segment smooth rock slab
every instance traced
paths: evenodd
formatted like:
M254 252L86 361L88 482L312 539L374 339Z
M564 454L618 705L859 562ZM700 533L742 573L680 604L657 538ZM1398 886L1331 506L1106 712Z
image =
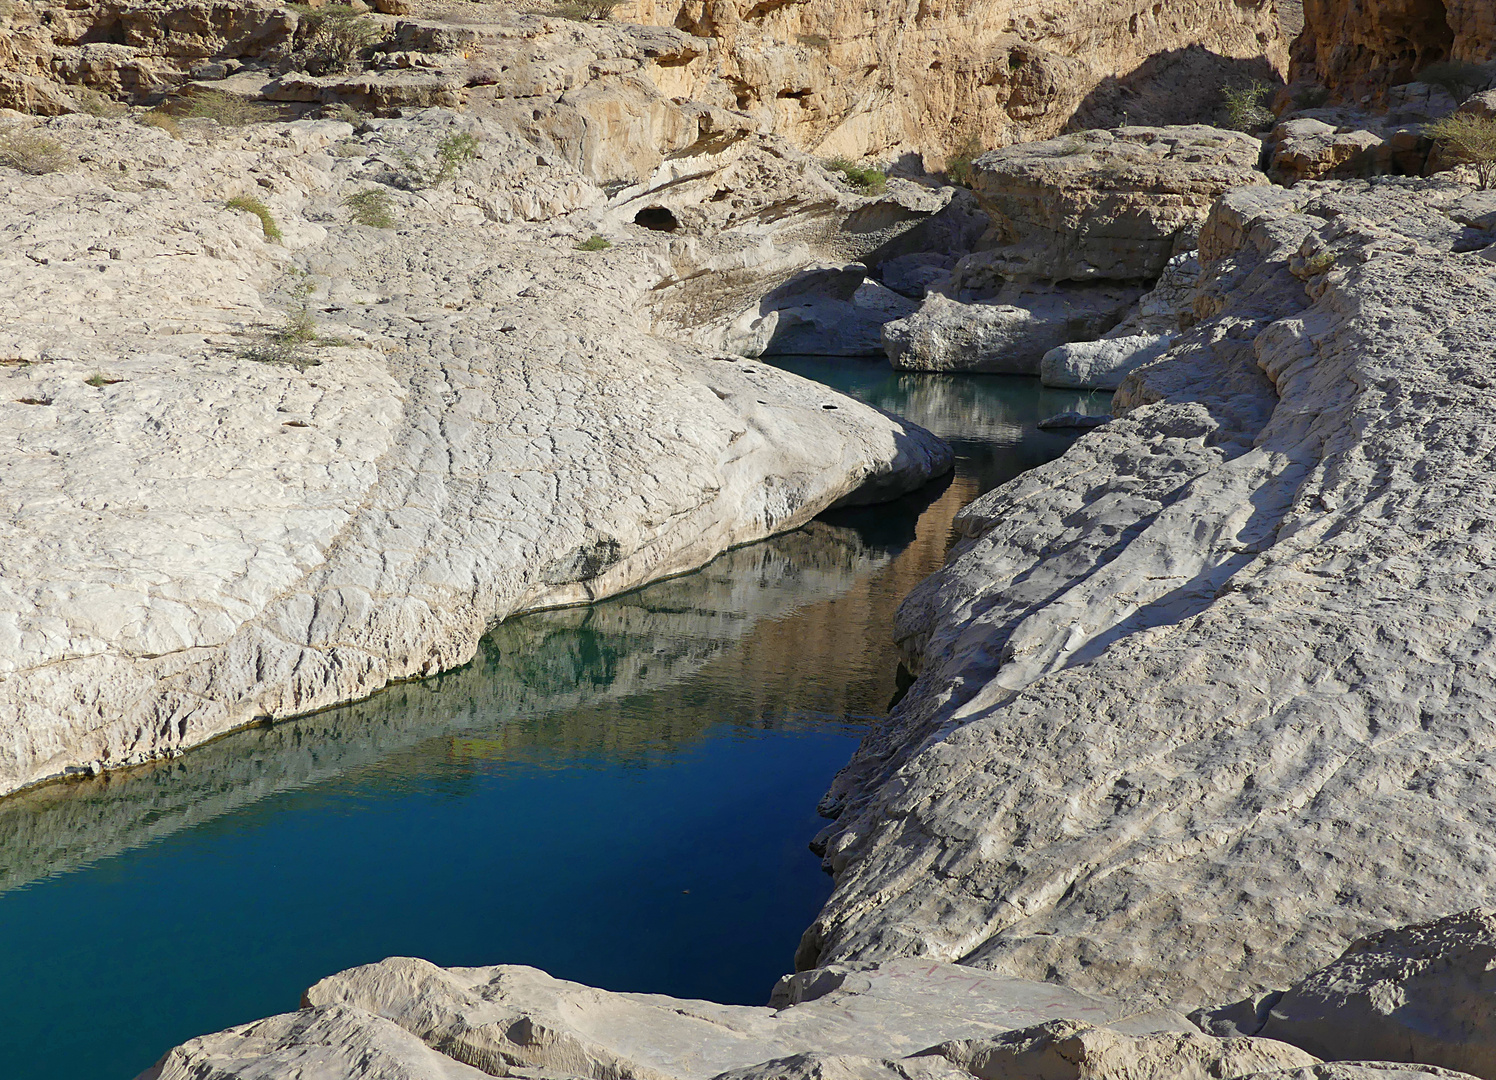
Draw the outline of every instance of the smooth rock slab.
M990 1035L1057 1016L1103 1023L1123 1012L1116 1003L1049 984L1008 979L951 965L901 960L875 969L844 967L794 976L781 985L777 998L784 1008L729 1006L643 994L612 993L553 978L535 969L515 966L442 969L419 959L394 958L329 977L306 991L304 1005L342 1004L387 1017L446 1054L493 1073L511 1067L570 1070L585 1075L614 1075L699 1080L774 1059L809 1052L881 1059L903 1058L944 1040Z

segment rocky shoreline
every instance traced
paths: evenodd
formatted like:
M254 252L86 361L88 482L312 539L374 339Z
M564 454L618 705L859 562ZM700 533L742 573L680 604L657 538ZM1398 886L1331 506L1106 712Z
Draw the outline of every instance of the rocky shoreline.
M489 10L467 19L410 19L406 0L386 0L345 70L318 52L316 11L3 7L0 101L29 111L0 113L0 438L0 793L166 757L248 723L307 713L468 662L491 628L519 612L584 603L693 569L735 546L800 528L825 509L899 496L951 468L951 449L914 425L756 361L777 351L878 352L898 369L1020 372L1117 393L1070 451L969 504L945 568L908 595L894 630L915 684L834 782L815 843L836 888L766 1008L597 991L516 966L447 969L401 957L330 976L306 991L302 1010L199 1038L169 1052L145 1078L526 1076L604 1080L1288 1077L1323 1080L1496 1075L1496 895L1492 892L1496 586L1496 197L1450 168L1425 125L1446 114L1496 115L1496 97L1411 79L1434 59L1492 62L1496 27L1477 4L1444 4L1400 37L1352 4L1312 4L1266 139L1202 125L1200 112L1059 134L1059 124L1169 97L1168 66L1128 43L1144 13L1106 6L1087 45L1072 25L951 28L923 11L910 24L873 12L809 34L799 11L634 7L641 25ZM1186 40L1281 70L1283 41L1270 5L1196 3ZM980 39L994 70L924 76L917 108L900 108L882 82L938 24L962 51ZM924 173L972 142L1055 136L973 156L968 194ZM811 157L796 146L910 162L901 178ZM66 856L67 842L43 835L17 881ZM977 116L975 85L1003 103L1001 117ZM1371 58L1356 70L1336 34Z

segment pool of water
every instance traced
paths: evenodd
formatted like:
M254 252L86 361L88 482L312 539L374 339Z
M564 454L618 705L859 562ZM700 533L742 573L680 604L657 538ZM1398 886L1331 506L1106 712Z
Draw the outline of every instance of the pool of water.
M324 974L392 955L418 955L447 966L521 962L601 987L762 1004L831 886L805 845L820 827L815 802L896 691L897 658L888 636L896 603L943 559L955 510L984 490L1063 451L1070 436L1036 431L1037 419L1067 409L1104 411L1107 399L1043 389L1027 378L899 375L874 362L793 358L778 363L922 423L954 443L960 458L955 476L894 504L831 515L798 532L728 553L703 570L595 606L517 618L490 635L473 664L428 680L397 686L365 702L224 738L177 759L91 781L48 787L0 803L0 1078L128 1080L185 1038L296 1007L302 990Z

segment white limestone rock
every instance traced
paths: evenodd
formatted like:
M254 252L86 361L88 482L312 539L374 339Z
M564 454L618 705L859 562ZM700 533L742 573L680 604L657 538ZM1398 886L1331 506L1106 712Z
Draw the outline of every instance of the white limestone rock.
M680 267L672 241L638 228L605 253L574 250L599 225L606 196L576 169L548 158L503 125L434 112L373 123L361 135L339 122L258 125L233 132L191 125L183 141L128 122L69 116L44 125L81 159L77 170L34 177L0 169L0 436L8 465L0 485L0 794L52 777L166 756L258 718L300 714L467 661L487 628L521 610L587 601L701 565L726 548L797 527L830 505L891 497L950 467L950 451L930 435L806 380L655 337L644 313ZM346 345L309 348L307 369L255 360L300 283L305 281L317 331ZM476 138L480 155L449 180L411 191L390 179L457 129ZM389 198L396 230L354 224L343 197L374 188ZM264 201L286 243L269 243L256 217L224 205L242 193ZM698 249L730 251L772 240L755 222L750 237L700 238ZM815 194L783 208L790 226L800 205L819 223L826 209Z
M1496 911L1475 909L1429 923L1388 930L1354 941L1339 959L1297 983L1272 1004L1260 1033L1266 1037L1287 1041L1325 1058L1377 1058L1433 1064L1487 1078L1496 1077Z
M1066 342L1094 340L1119 322L1144 290L1140 288L1116 285L1058 287L1014 284L1003 289L991 300L965 303L940 293L929 295L916 313L883 326L883 347L895 370L1038 374L1044 354Z
M773 1007L728 1006L645 994L613 993L556 979L532 968L513 966L442 969L419 959L393 958L326 978L308 990L303 1003L315 1007L340 1004L388 1018L452 1057L498 1075L511 1068L560 1070L585 1075L647 1076L659 1080L699 1080L798 1054L813 1053L888 1060L903 1058L946 1040L994 1035L1056 1016L1102 1023L1124 1012L1116 1003L1049 984L1007 979L953 965L900 961L874 968L862 965L801 974L782 984Z
M1050 350L1042 357L1039 375L1045 386L1064 388L1116 390L1126 374L1161 357L1173 340L1173 336L1142 334L1066 344Z
M1195 1032L1165 1032L1135 1036L1073 1020L1056 1020L989 1039L953 1041L933 1048L926 1055L939 1055L972 1076L1008 1080L1213 1080L1318 1064L1318 1059L1293 1046L1265 1038L1215 1038Z
M361 1010L333 1005L272 1017L188 1041L168 1052L157 1064L140 1075L139 1080L283 1080L289 1076L302 1080L479 1080L491 1075L459 1062L431 1048L394 1023Z
M1138 1003L1191 1007L1283 987L1330 962L1360 935L1474 906L1496 907L1496 818L1486 794L1496 780L1496 681L1489 663L1496 612L1496 377L1489 343L1496 339L1495 236L1457 219L1470 189L1440 180L1390 179L1230 191L1202 230L1196 326L1118 389L1114 421L1084 436L1063 456L976 500L957 521L962 536L944 568L905 600L896 631L918 680L883 728L869 736L822 804L837 820L818 838L836 890L800 945L799 966L916 955L1113 994Z

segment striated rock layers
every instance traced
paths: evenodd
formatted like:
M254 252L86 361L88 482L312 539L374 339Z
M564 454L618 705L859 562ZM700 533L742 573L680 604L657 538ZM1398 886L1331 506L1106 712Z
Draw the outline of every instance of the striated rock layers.
M682 73L693 97L750 113L769 128L816 152L893 159L917 153L930 168L942 168L953 150L969 145L991 147L1058 134L1089 96L1112 89L1150 61L1197 47L1265 75L1285 64L1287 43L1272 4L1258 0L1192 0L1163 4L1142 0L1093 0L1071 4L1042 0L1004 0L983 8L954 3L848 5L837 0L785 3L750 0L629 0L616 17L676 27L713 40L718 48ZM1217 104L1215 82L1207 95L1183 86L1179 95L1205 110L1187 119L1209 120ZM1133 122L1180 122L1185 117L1155 117L1132 87Z
M797 527L828 506L895 495L950 467L950 453L936 438L812 382L652 336L640 314L645 299L716 252L777 266L791 258L741 202L716 206L720 231L682 246L638 225L583 174L504 127L438 111L354 128L339 121L257 125L238 131L190 124L184 140L128 122L68 116L31 130L74 156L73 168L36 176L0 169L0 433L6 465L0 485L0 794L72 770L95 770L172 753L254 719L299 714L468 661L487 628L515 612L590 600L698 566L728 547ZM840 198L813 165L760 150L759 176L781 163L786 188L765 187L783 227L834 220ZM433 154L460 133L476 155L445 180L431 176ZM346 197L374 191L395 228L358 224ZM573 250L598 227L615 232L615 251ZM708 176L737 159L706 153L693 164Z
M1472 189L1440 180L1389 180L1233 190L1218 203L1202 233L1195 325L1157 362L1131 374L1116 393L1117 420L1084 436L1068 453L977 500L957 520L962 536L946 567L905 600L896 631L918 680L884 730L868 738L823 804L837 819L819 838L836 890L800 945L799 966L915 955L1120 995L1140 1003L1204 1004L1292 983L1364 933L1495 900L1496 813L1486 795L1496 777L1496 483L1496 367L1496 237Z
M1484 0L1304 0L1305 29L1293 44L1293 76L1314 78L1352 100L1368 93L1379 94L1393 85L1410 82L1428 64L1447 59L1483 63L1496 59L1496 8Z

